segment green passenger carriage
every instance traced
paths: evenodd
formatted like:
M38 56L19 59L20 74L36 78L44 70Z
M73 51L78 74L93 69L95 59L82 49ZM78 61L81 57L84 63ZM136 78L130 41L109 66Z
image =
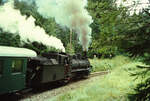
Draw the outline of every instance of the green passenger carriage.
M33 51L28 49L22 48L8 47L4 46L0 46L0 94L9 93L21 90L25 88L26 86L25 79L26 81L26 75L27 63L27 59L30 57L36 57L37 54Z

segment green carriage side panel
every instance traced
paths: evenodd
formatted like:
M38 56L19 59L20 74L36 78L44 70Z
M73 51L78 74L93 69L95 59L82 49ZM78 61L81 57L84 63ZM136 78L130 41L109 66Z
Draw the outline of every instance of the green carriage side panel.
M1 94L17 91L22 89L25 88L26 69L27 63L27 58L30 57L35 57L37 56L36 52L33 51L29 49L23 48L12 47L6 46L0 46L0 62L1 60L0 65L1 65L0 68L0 94Z
M8 93L17 91L25 88L26 69L27 63L27 58L11 57L0 57L0 59L3 63L2 64L2 74L0 74L0 94Z

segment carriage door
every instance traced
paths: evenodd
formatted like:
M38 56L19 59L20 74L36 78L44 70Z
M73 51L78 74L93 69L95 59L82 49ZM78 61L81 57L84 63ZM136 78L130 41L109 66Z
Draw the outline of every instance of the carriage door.
M3 62L4 61L0 60L0 77L2 76L2 72L3 68L2 70L3 66Z
M22 59L18 58L16 59L12 59L11 66L10 65L11 69L11 74L10 79L11 85L10 85L13 90L15 91L16 90L20 90L24 88L25 86L25 74L26 64L24 63L26 63L25 59L21 58Z

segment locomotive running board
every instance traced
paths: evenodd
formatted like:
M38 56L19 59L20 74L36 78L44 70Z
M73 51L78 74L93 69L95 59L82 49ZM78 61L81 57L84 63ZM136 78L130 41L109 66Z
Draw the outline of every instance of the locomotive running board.
M23 93L27 93L33 90L32 88L26 88L24 89L18 92L25 94Z

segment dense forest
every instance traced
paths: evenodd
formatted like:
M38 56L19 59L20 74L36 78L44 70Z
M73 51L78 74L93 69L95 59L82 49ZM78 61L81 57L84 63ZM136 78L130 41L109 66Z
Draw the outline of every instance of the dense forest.
M149 47L150 41L150 18L149 7L144 9L140 12L138 14L134 13L131 15L129 10L128 9L133 6L136 6L134 5L129 6L131 7L126 7L122 6L118 7L114 0L88 0L88 5L86 8L91 16L92 16L93 22L90 26L92 29L92 35L91 42L88 49L88 56L89 58L93 58L95 54L98 58L111 58L118 55L125 55L143 62L148 65L150 64L150 45ZM33 16L35 19L35 25L40 27L44 29L47 34L50 35L54 36L61 40L66 50L66 52L71 54L78 53L82 51L82 47L80 43L79 44L78 36L74 30L72 30L72 36L71 40L72 42L70 46L70 34L71 32L69 28L60 26L55 20L54 18L45 18L41 15L38 13L36 5L34 3L30 4L29 4L25 2L20 2L19 0L15 0L14 5L15 9L21 10L20 11L22 15L26 15L28 17ZM23 42L18 34L12 34L9 32L5 31L0 26L0 45L7 46L23 47L35 50L39 55L43 52L52 51L59 51L59 50L52 47L48 49L46 46L41 43L35 42ZM139 101L149 101L150 99L150 77L146 76L149 74L150 67L148 66L146 67L138 65L137 68L141 68L143 72L136 72L131 75L137 77L141 76L144 78L142 82L137 85L135 89L136 94L129 94L129 98L133 101L133 99ZM0 0L0 7L5 4L6 1ZM1 13L1 8L0 11Z

